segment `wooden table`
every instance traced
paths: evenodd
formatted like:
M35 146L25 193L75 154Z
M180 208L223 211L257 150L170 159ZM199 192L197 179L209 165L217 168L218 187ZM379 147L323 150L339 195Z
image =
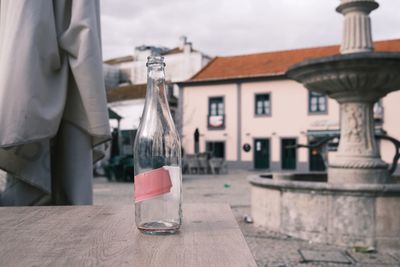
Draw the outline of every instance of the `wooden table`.
M69 206L47 207L0 207L0 266L144 266L256 266L254 259L228 205L220 204L188 204L183 206L184 218L184 223L179 234L166 236L151 236L140 233L134 223L134 206Z

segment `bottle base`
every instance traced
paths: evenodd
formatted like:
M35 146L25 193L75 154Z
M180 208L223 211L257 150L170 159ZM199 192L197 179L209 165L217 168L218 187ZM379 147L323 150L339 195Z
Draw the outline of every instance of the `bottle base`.
M178 232L181 225L175 222L167 221L161 221L163 220L159 221L146 222L139 225L138 228L142 233L150 235L165 235L174 234Z

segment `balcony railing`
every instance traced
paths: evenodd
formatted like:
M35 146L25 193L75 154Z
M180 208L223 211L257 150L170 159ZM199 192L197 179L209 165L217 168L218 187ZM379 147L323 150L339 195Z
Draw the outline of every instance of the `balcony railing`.
M208 129L212 130L214 129L218 130L219 129L225 129L225 114L223 115L207 115L207 123Z

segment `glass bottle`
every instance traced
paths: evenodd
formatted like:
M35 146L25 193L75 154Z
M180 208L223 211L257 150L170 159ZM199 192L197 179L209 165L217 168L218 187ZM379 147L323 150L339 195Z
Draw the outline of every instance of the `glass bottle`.
M181 143L171 115L167 99L164 69L165 65L163 56L150 56L146 65L148 69L147 76L147 89L144 109L134 145L135 200L135 218L138 229L144 233L151 234L163 234L174 233L178 231L182 223L181 196L182 175L181 166Z

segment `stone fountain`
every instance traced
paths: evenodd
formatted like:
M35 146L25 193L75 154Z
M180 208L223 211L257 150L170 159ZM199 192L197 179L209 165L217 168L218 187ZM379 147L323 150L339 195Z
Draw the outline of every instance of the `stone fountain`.
M340 103L341 135L337 156L330 162L328 172L328 182L333 183L387 183L389 180L388 165L381 160L374 136L373 109L374 103L392 91L400 89L400 55L396 53L381 53L373 52L373 44L371 36L371 27L369 13L379 5L373 0L342 0L337 10L345 16L343 39L341 47L341 55L306 61L294 66L287 71L288 76L302 83L310 90L326 94Z
M348 246L366 246L400 249L400 185L391 178L388 171L388 164L381 159L374 135L373 108L374 103L392 91L400 90L400 53L374 52L373 46L369 13L380 5L373 0L342 0L336 10L344 15L344 23L343 38L339 55L304 61L291 67L287 73L288 77L302 83L309 90L325 94L339 102L340 106L340 143L335 157L330 160L328 168L328 182L305 182L276 179L263 179L258 176L249 177L252 188L252 212L256 224L298 237L321 242L333 243Z

